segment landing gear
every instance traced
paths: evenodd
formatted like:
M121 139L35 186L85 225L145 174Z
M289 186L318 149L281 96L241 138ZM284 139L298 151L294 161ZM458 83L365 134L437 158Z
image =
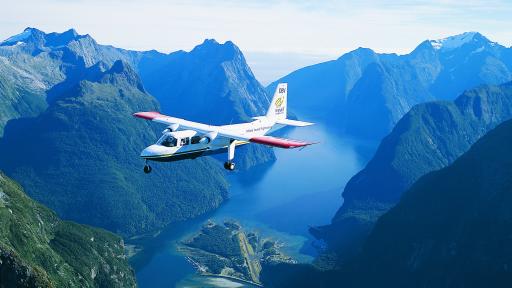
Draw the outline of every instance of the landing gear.
M233 171L235 168L235 164L233 161L236 144L235 140L231 140L229 145L228 148L228 161L224 163L224 167L226 170Z
M233 171L235 168L235 163L230 161L224 163L224 167L226 170Z
M151 173L152 169L151 167L147 162L146 160L144 168L144 173L148 174Z

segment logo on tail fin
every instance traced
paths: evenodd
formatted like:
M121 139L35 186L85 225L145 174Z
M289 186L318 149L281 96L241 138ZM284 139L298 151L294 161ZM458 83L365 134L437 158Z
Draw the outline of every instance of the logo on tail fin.
M283 104L284 100L282 97L280 98L278 98L275 103L276 107L278 108Z
M285 119L287 112L287 83L279 83L277 86L272 99L271 104L267 112L266 116L273 119Z

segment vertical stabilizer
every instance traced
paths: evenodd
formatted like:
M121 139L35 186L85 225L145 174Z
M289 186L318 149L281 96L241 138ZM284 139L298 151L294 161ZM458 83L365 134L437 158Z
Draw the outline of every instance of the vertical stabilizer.
M272 119L286 119L287 115L287 83L279 83L276 88L275 92L266 116Z

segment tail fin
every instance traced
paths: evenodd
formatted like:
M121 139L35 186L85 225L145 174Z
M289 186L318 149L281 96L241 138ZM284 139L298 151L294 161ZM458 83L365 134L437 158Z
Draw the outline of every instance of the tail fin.
M287 115L287 83L279 83L276 88L274 95L269 108L266 115L268 118L275 119L286 119Z

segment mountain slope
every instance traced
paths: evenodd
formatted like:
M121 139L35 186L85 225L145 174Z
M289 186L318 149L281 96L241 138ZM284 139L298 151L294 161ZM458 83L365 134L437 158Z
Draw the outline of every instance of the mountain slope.
M205 41L189 52L180 51L166 55L155 52L146 52L137 64L143 83L148 90L160 102L163 113L194 121L216 125L223 125L250 121L251 117L265 115L269 105L269 99L264 89L254 76L239 48L230 41L220 44L213 39ZM257 145L251 145L243 148L237 155L238 168L245 168L262 163L275 160L275 156L272 149Z
M485 135L451 165L423 176L406 191L398 204L381 217L368 237L362 251L353 258L340 264L336 270L321 270L306 264L296 265L284 264L265 267L262 272L262 279L265 287L458 287L510 287L512 280L510 269L512 262L512 251L510 247L510 236L512 229L512 157L510 151L512 144L512 120L508 120Z
M154 173L145 176L141 169L143 162L139 156L140 150L158 139L162 127L135 119L131 115L134 111L159 110L157 102L146 93L135 71L126 63L117 60L109 70L103 70L107 65L101 63L86 69L81 75L82 80L62 85L67 88L55 89L60 92L53 96L48 109L38 117L12 121L7 125L4 138L0 142L0 165L5 172L23 185L29 195L53 209L64 218L101 227L127 235L152 231L172 222L192 217L216 208L227 196L227 185L219 164L208 158L182 161L170 164L154 165Z
M250 117L263 115L268 107L269 100L264 89L255 78L239 48L230 41L220 45L214 39L206 40L189 52L180 51L168 54L160 53L156 51L132 51L99 44L89 35L80 35L73 29L60 33L46 33L34 28L27 28L23 33L14 36L0 43L0 54L9 57L8 61L12 62L11 58L23 58L29 62L36 62L33 56L44 58L44 64L50 61L51 56L57 59L52 63L64 62L69 64L72 57L77 62L82 62L84 67L91 67L102 61L110 66L118 59L128 63L138 71L146 89L160 101L163 112L198 121L209 122L213 124L225 124L231 121L247 121ZM65 69L55 69L60 72ZM211 108L218 108L217 112Z
M404 55L388 54L379 54L367 49L358 49L344 55L336 60L318 64L295 71L268 86L267 92L272 91L278 82L289 82L290 89L299 88L290 92L290 107L300 113L304 113L325 121L331 125L355 137L373 140L379 140L390 132L399 119L414 105L431 100L452 100L465 90L481 84L499 84L512 80L512 48L507 48L496 43L475 32L469 32L439 40L424 41L412 52ZM295 103L308 103L302 105Z
M182 118L190 119L201 122L207 122L217 125L228 124L232 121L243 121L250 120L250 117L264 115L269 105L269 100L263 87L258 83L247 64L244 57L239 48L229 41L223 44L219 44L214 40L205 40L202 44L197 46L188 53L183 51L169 54L158 60L159 64L156 68L141 61L139 68L144 84L148 91L160 101L163 111Z
M507 121L491 131L481 139L465 154L448 167L423 176L404 195L397 206L381 217L369 237L356 267L358 278L357 284L369 287L385 285L396 287L510 287L512 279L509 269L512 264L512 251L510 247L510 234L512 230L512 157L510 151L512 144L512 121Z
M342 254L355 252L377 219L381 215L397 203L404 191L422 175L449 165L462 154L478 139L488 131L503 121L512 118L512 82L498 86L485 86L467 91L452 102L444 101L421 104L414 107L399 121L394 129L381 143L374 156L363 170L350 179L343 192L344 202L332 221L331 225L312 231L318 236L324 238L337 251Z
M72 29L62 33L46 33L34 28L26 28L23 33L14 36L0 43L0 87L0 101L0 113L0 134L7 120L23 117L36 116L46 108L46 99L54 96L47 92L60 82L71 83L81 80L83 70L103 62L109 67L117 60L121 60L131 65L140 75L145 88L161 102L162 112L192 120L214 124L226 124L249 120L251 116L262 116L266 111L269 101L264 89L255 78L247 64L241 51L230 41L220 44L213 40L207 40L189 52L180 51L168 54L152 51L132 51L99 44L90 35L81 35ZM241 150L239 168L247 167L276 159L271 149L252 145ZM9 77L5 82L2 77Z
M0 287L132 287L136 286L134 275L125 258L122 239L106 231L60 220L52 211L28 198L16 183L0 173Z

